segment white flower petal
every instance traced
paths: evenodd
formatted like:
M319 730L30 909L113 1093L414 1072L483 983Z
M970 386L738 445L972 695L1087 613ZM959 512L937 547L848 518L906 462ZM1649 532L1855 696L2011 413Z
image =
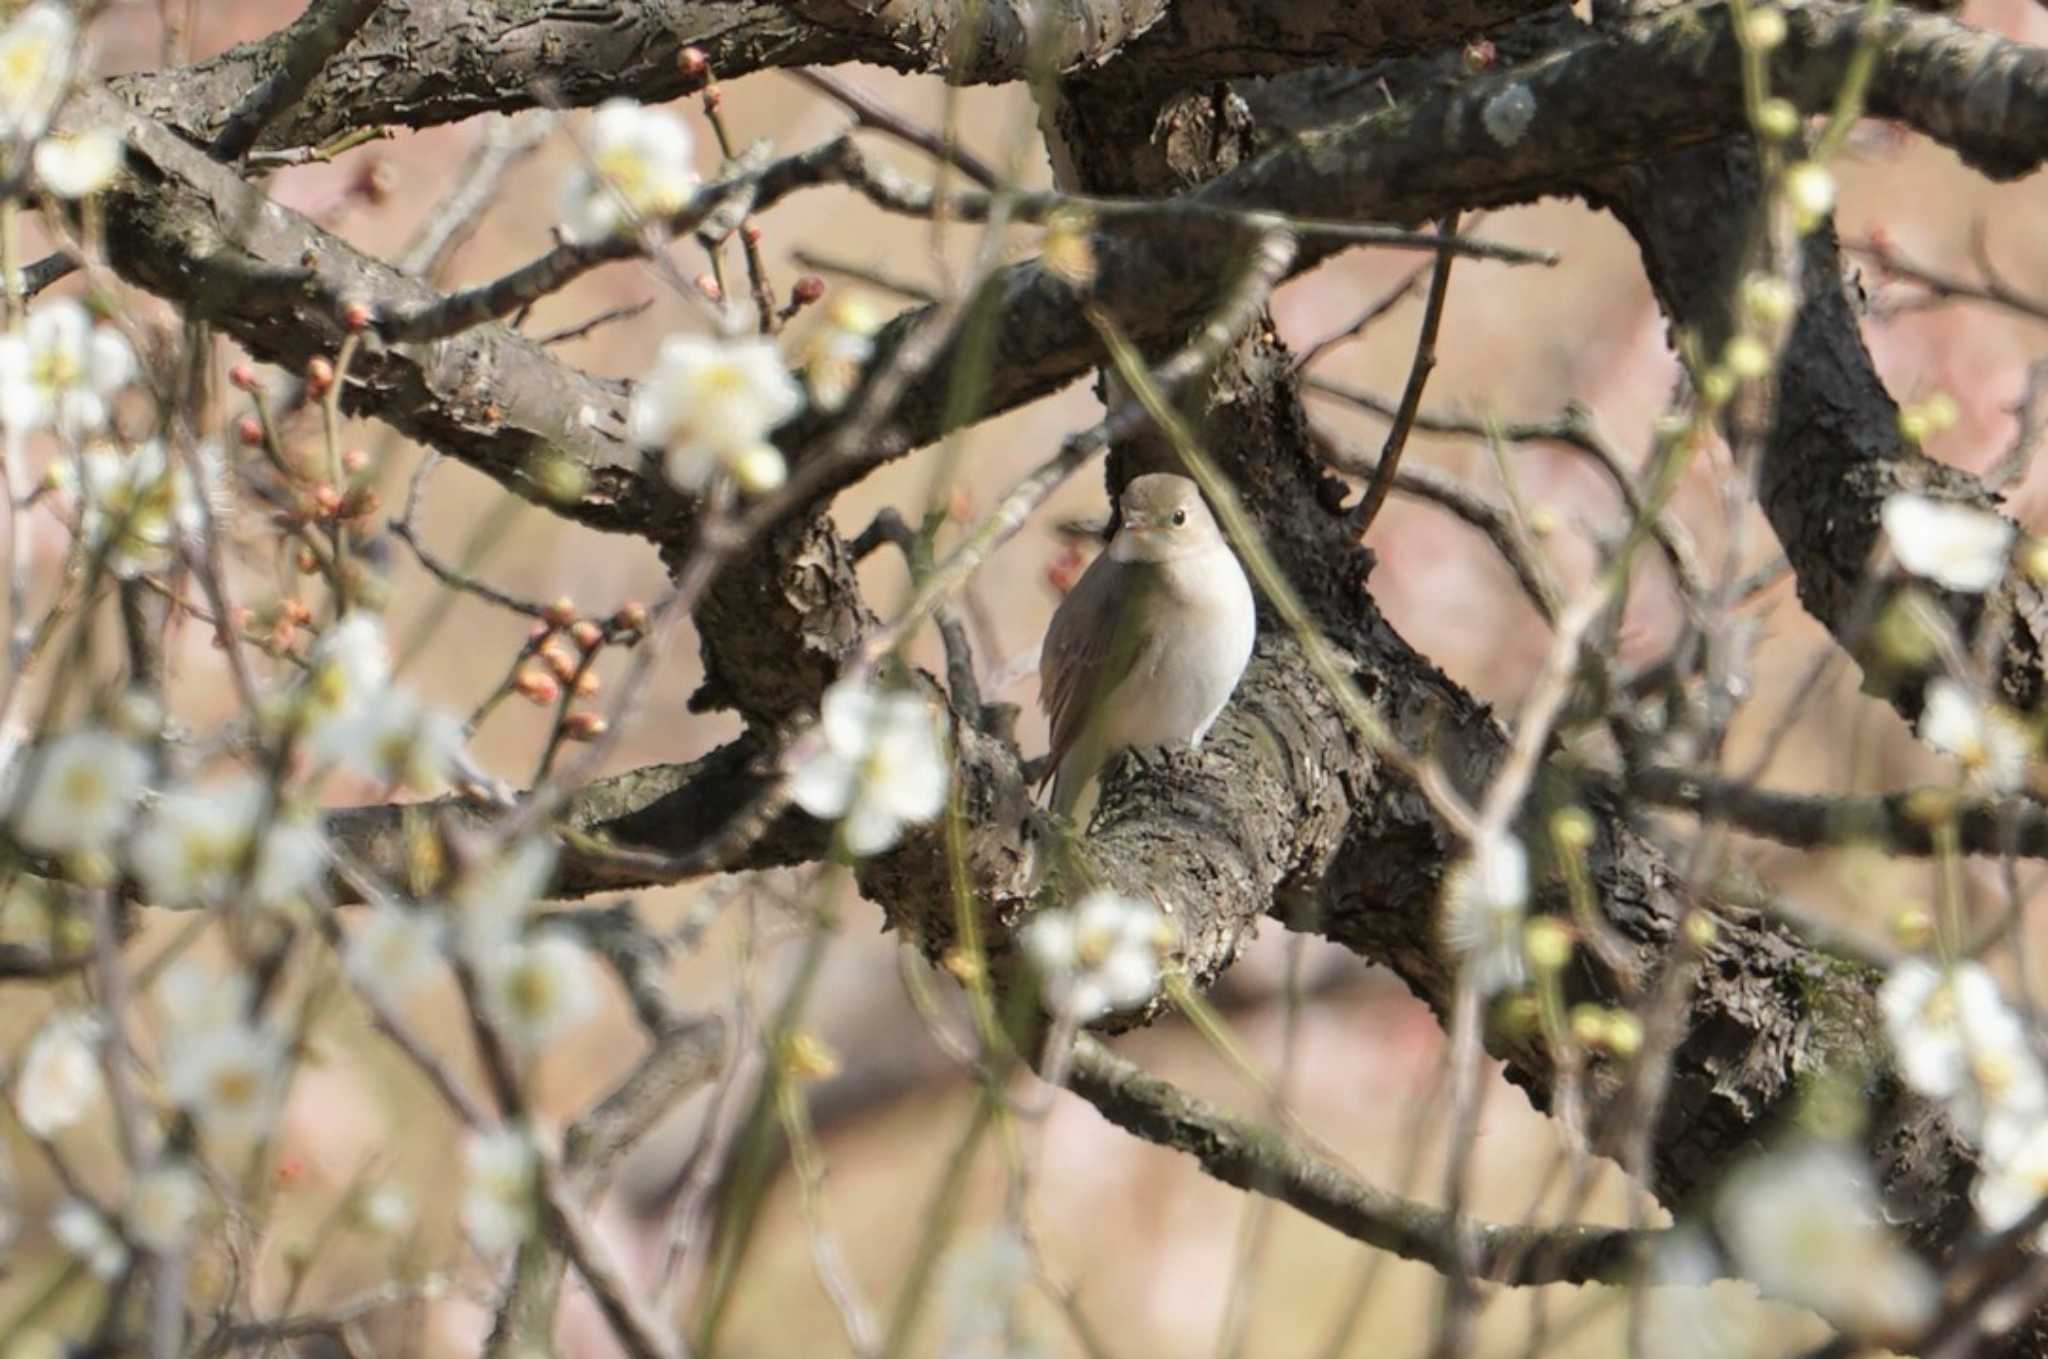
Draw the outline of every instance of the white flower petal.
M1881 509L1881 519L1895 557L1904 569L1949 590L1962 593L1982 593L2003 577L2015 531L2014 526L1997 514L1908 492L1890 495Z

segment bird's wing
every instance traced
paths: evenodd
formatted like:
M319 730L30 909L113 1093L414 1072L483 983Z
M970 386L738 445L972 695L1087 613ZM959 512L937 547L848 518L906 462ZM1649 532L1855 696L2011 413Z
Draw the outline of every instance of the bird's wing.
M1047 777L1054 773L1081 737L1091 715L1129 674L1144 646L1141 621L1146 611L1131 608L1132 596L1146 587L1144 567L1112 561L1105 552L1094 561L1055 613L1047 632L1040 661L1040 702L1050 721L1051 738Z

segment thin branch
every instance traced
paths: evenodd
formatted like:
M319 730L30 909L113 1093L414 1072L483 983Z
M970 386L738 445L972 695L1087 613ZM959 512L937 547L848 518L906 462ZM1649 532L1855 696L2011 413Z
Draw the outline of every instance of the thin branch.
M918 124L824 70L806 66L788 71L791 76L830 98L853 114L859 126L879 131L915 147L961 171L985 189L996 190L1002 182L999 176L969 150Z
M1474 493L1454 479L1425 468L1412 468L1399 472L1390 479L1391 489L1438 506L1486 536L1513 573L1523 592L1547 623L1555 623L1559 604L1536 563L1533 548L1512 515ZM1313 431L1328 463L1345 475L1377 480L1381 464L1339 444L1326 431Z
M383 2L376 0L315 0L285 32L281 60L273 73L243 98L210 146L210 154L221 161L236 160L253 147L265 128L278 116L299 101L330 59L348 43Z
M1448 250L1439 253L1434 265L1411 368L1403 395L1365 494L1351 514L1351 530L1361 538L1366 535L1385 502L1416 419L1424 386L1436 363L1436 346L1445 304L1453 255ZM1451 213L1439 224L1438 235L1449 240L1455 233L1459 215Z
M1636 1281L1663 1232L1575 1226L1537 1227L1476 1222L1366 1184L1268 1127L1238 1119L1146 1072L1085 1035L1075 1044L1067 1085L1112 1123L1141 1138L1194 1156L1208 1175L1241 1189L1271 1196L1350 1237L1444 1271L1459 1267L1467 1245L1472 1272L1476 1278L1513 1286L1559 1283L1627 1283Z
M582 322L535 337L536 344L550 346L586 337L603 326L617 321L633 319L653 307L653 299L649 298L635 303L625 304L609 308Z
M1884 275L1925 288L1927 296L1920 303L1957 301L1986 303L2030 320L2048 322L2048 304L2011 286L1993 266L1979 236L1972 250L1984 281L1975 282L1922 265L1902 255L1894 245L1884 238L1872 237L1842 243L1844 251L1867 260Z
M1729 824L1749 834L1800 849L1878 846L1891 855L1930 856L1954 852L1973 855L2048 858L2048 809L2031 800L1997 800L1963 796L1946 789L1930 788L1875 795L1800 794L1759 788L1748 782L1696 771L1665 768L1642 768L1629 773L1626 791L1649 802Z
M484 131L459 173L455 184L429 216L394 264L400 271L431 280L457 248L471 234L485 210L499 193L508 170L543 143L553 119L542 111L519 117L494 116L485 123Z

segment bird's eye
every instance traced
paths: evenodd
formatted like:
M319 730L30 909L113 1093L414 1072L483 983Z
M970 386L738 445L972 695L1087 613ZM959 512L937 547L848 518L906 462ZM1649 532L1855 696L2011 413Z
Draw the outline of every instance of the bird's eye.
M1175 526L1184 526L1187 520L1187 512L1183 509L1173 511L1171 522Z

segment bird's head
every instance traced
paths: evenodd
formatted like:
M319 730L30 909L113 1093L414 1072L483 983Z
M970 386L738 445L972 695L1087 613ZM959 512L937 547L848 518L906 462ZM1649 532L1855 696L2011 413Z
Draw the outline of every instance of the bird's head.
M1166 562L1207 550L1222 542L1218 527L1196 484L1187 477L1169 473L1153 473L1136 477L1126 486L1119 499L1121 526L1108 551L1116 560L1131 562Z

